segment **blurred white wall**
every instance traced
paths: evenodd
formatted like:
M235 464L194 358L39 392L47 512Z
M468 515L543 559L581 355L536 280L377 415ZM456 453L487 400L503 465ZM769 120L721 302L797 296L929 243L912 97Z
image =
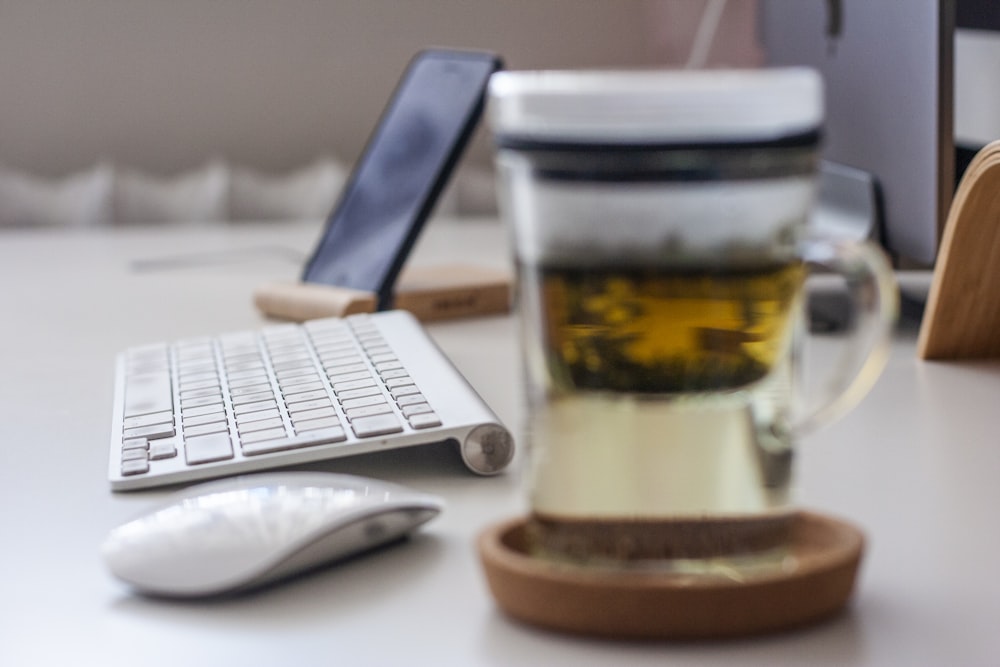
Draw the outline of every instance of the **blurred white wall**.
M706 0L0 0L0 163L48 176L68 173L102 159L160 172L188 169L216 156L274 171L289 168L326 153L350 162L355 158L406 61L420 48L430 45L492 49L504 55L509 68L626 67L682 63ZM723 17L720 40L711 60L728 64L754 64L752 13L755 0L731 0ZM472 160L488 160L488 143L480 135L472 151Z

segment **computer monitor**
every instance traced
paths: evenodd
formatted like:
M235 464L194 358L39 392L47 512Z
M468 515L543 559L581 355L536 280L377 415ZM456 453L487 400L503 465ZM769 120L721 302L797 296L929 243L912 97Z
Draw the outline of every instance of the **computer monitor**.
M953 62L955 0L761 0L760 34L767 65L812 65L823 74L826 91L826 119L823 158L829 162L822 171L820 205L875 215L875 233L890 255L901 265L931 265L935 259L942 228L954 193ZM842 201L852 195L873 197L872 204Z
M955 113L956 173L961 174L984 144L1000 139L1000 89L997 85L996 75L1000 68L1000 3L995 0L956 0L955 60Z
M1000 31L1000 5L994 0L957 0L956 13L956 27L962 29Z

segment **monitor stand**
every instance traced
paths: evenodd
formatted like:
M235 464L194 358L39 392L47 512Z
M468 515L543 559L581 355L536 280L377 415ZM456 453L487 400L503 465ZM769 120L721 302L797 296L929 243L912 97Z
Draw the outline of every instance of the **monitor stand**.
M880 240L881 205L878 183L873 173L831 161L822 160L819 167L818 200L809 224L812 229L825 236L857 241L868 239Z

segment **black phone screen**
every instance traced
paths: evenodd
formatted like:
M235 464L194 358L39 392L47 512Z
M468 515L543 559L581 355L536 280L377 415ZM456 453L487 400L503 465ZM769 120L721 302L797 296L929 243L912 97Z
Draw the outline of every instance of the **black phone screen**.
M326 229L304 272L303 281L376 292L380 309L390 306L395 279L482 112L486 86L490 75L501 66L493 54L461 51L423 51L415 57L406 70L328 220Z

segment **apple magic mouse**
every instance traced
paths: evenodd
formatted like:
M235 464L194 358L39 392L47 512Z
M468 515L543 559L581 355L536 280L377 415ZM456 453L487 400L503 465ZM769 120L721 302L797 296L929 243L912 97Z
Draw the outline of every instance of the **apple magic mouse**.
M111 531L102 547L103 556L112 573L138 591L149 594L177 597L207 596L244 591L402 538L443 510L442 499L387 482L357 476L331 473L286 472L243 476L197 485L179 492L155 508Z

